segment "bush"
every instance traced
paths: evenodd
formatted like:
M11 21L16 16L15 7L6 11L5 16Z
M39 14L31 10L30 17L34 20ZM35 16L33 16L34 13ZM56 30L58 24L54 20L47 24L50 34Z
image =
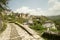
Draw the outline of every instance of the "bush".
M44 27L40 24L38 24L30 26L31 29L33 29L39 33L41 33L45 31L46 29L47 28L42 28Z
M5 22L3 22L2 27L0 31L1 34L4 30L5 30L7 26Z

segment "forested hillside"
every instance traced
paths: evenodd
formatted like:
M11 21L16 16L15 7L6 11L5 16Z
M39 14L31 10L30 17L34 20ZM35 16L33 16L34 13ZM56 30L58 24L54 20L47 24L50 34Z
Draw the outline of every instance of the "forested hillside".
M56 15L58 16L49 16L48 18L52 20L53 22L54 20L54 24L55 23L58 30L60 31L60 15Z

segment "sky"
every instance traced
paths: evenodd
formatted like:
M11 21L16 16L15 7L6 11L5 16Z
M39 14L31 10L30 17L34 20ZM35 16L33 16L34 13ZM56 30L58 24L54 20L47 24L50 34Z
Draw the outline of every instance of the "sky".
M9 1L9 4L8 5L11 10L15 12L22 13L28 13L32 15L42 15L47 16L60 15L60 0L13 0Z

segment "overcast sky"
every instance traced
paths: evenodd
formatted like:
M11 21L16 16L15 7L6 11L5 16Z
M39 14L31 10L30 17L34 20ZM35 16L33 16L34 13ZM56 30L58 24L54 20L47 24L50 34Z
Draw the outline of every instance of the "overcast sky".
M11 11L22 13L28 13L32 15L42 15L49 16L56 15L60 15L60 0L11 0L8 5L10 8L11 9L13 10Z

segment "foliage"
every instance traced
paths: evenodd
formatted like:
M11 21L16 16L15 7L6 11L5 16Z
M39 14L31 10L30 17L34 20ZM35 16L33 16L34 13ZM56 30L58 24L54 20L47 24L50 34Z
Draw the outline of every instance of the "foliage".
M50 28L50 31L55 32L59 31L58 30Z
M60 25L60 15L56 15L58 16L53 16L47 17L51 20L54 21L56 25Z
M49 19L53 21L56 25L57 31L59 31L60 34L60 15L56 15L58 16L52 16L48 17Z
M41 33L45 31L46 29L47 28L42 28L44 27L40 24L38 24L30 26L30 28L36 30L36 31Z
M6 22L3 21L2 27L0 31L1 34L4 30L5 30L7 26Z
M42 32L46 31L46 28L43 27L40 21L42 19L36 20L38 19L33 19L33 25L30 25L30 28L33 29L39 33L40 36Z
M5 9L7 6L9 0L0 0L0 11L6 10Z

